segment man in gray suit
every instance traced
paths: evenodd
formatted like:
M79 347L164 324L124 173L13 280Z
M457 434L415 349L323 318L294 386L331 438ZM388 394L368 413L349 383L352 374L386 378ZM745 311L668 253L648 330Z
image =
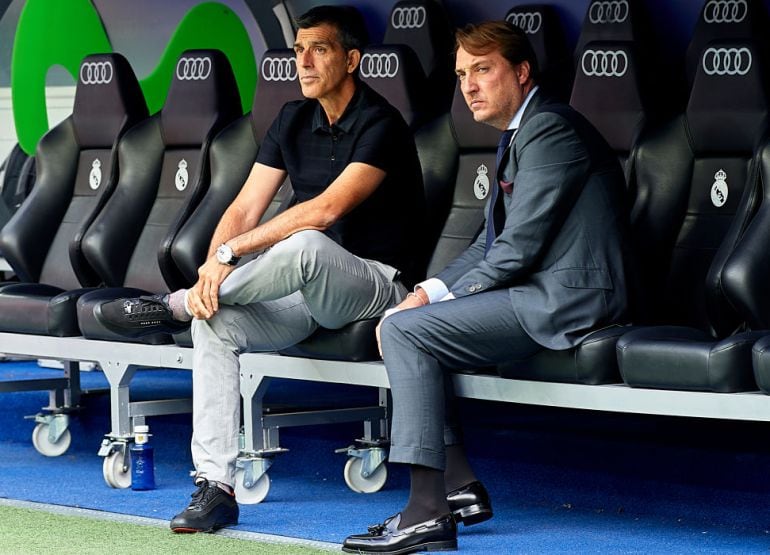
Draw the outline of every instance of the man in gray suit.
M497 181L487 206L487 223L477 240L437 276L419 284L400 305L389 311L380 326L381 347L393 394L393 416L390 461L410 464L411 490L406 508L365 534L348 537L343 546L346 551L410 553L417 550L456 549L456 523L475 524L493 516L488 494L471 469L461 444L449 370L490 366L514 359L524 360L543 349L566 350L579 344L591 331L625 320L629 302L625 189L624 179L616 156L592 125L568 106L549 102L536 85L536 59L524 32L505 21L469 25L457 32L456 71L464 97L475 119L504 131L498 153Z

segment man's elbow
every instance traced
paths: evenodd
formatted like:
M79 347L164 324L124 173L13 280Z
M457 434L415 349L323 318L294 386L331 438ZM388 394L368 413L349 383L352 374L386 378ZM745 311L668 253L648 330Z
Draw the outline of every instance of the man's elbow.
M321 230L327 229L334 225L338 220L344 216L345 212L340 206L330 203L325 203L319 206L314 211L315 228L316 227Z

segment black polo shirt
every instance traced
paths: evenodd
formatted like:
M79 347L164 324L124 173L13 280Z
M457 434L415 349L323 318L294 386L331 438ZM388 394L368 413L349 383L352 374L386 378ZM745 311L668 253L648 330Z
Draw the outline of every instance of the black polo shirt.
M365 83L358 82L356 91L340 119L331 127L319 102L310 99L286 103L267 132L257 156L257 162L288 172L298 203L313 198L325 190L351 162L360 162L382 169L387 175L375 192L326 231L327 235L356 256L389 264L402 272L402 280L409 285L420 279L425 263L420 246L427 235L423 228L426 218L422 175L413 136L399 112Z

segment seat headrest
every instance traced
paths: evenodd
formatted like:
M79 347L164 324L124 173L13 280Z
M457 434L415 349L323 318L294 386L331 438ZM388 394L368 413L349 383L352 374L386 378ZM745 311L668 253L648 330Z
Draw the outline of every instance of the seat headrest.
M453 33L447 13L441 3L435 0L400 0L393 5L384 35L383 44L406 44L416 52L426 76L431 82L438 75L447 73L451 58L453 43Z
M629 151L633 146L640 131L646 120L646 106L643 87L641 82L634 43L623 42L596 41L587 43L579 57L570 104L587 118L600 132L615 151Z
M165 145L178 147L199 145L205 143L207 137L242 114L241 99L229 60L220 50L189 50L182 53L176 65L167 97L161 112L162 134Z
M642 25L640 7L637 0L592 0L588 6L581 28L578 46L582 50L584 44L595 41L631 41L645 39L645 37L637 36L646 30Z
M543 72L547 72L553 64L562 60L555 58L561 58L565 50L564 39L559 23L558 16L552 6L531 4L511 8L506 15L506 20L522 29L527 36L535 53L539 68Z
M501 135L501 131L489 125L475 121L470 110L467 105L463 96L458 81L452 101L451 110L451 116L458 146L463 149L471 149L496 150Z
M260 142L283 105L287 102L303 98L298 78L298 72L296 62L296 55L292 49L282 48L280 49L270 49L265 52L259 67L258 81L251 113L251 119L255 137Z
M411 47L399 44L371 46L365 48L359 67L359 75L362 80L384 97L400 112L409 126L413 128L423 121L426 111L426 82L422 67L416 54Z
M696 72L700 63L702 51L707 47L710 42L721 40L764 40L768 22L764 7L760 0L707 0L703 5L693 30L686 54L686 69L688 84L692 84Z
M700 153L719 151L725 153L751 152L766 129L768 112L766 89L766 73L761 52L754 43L746 41L720 41L711 43L702 53L686 110L687 119L694 148Z
M84 58L80 66L76 88L72 117L77 142L82 149L93 148L110 148L124 129L148 116L148 111L145 99L134 72L126 59L120 53L90 55Z

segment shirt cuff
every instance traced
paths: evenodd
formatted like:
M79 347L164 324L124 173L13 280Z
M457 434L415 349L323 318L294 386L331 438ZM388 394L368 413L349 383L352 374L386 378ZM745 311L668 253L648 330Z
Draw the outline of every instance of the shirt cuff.
M445 299L448 295L452 295L444 282L437 278L431 278L419 283L415 286L415 290L419 288L423 289L427 295L430 303L439 302Z

